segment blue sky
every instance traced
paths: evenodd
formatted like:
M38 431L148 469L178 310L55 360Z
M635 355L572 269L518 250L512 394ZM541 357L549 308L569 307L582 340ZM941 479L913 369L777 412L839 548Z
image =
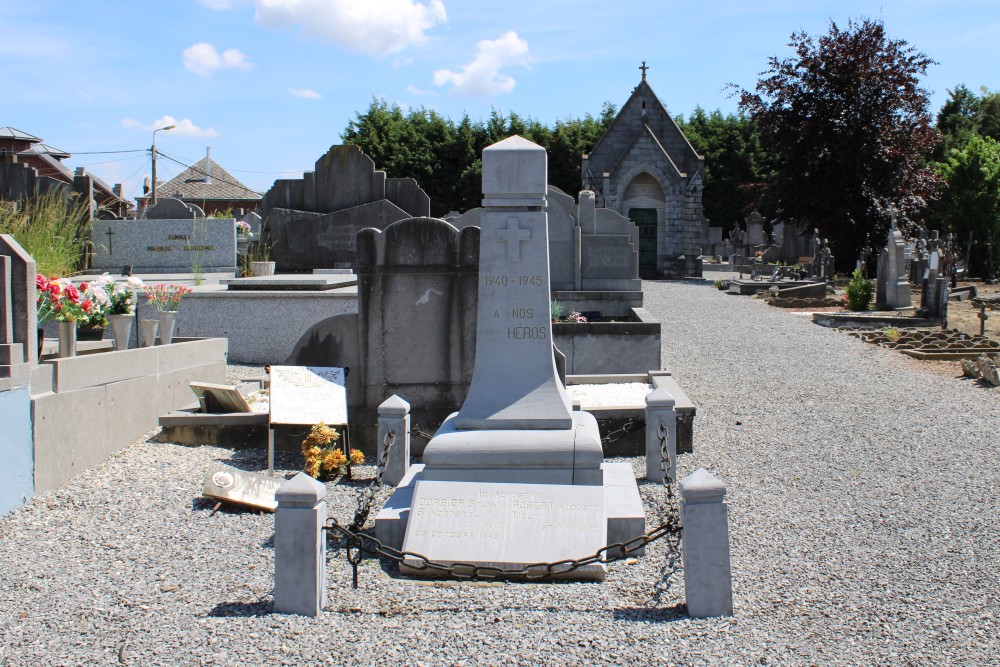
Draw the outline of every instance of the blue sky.
M955 84L999 89L1000 2L996 0L843 0L836 2L813 0L658 0L654 2L411 0L97 0L0 0L0 126L11 125L75 155L67 164L84 167L109 183L124 182L126 195L138 195L150 165L147 153L85 154L92 152L148 149L154 128L176 122L177 129L156 134L158 149L190 165L212 147L212 157L250 187L264 192L276 178L302 175L340 136L348 121L367 108L373 95L407 107L425 106L457 120L466 112L474 119L488 117L491 106L548 122L599 111L605 100L621 106L638 80L640 61L649 63L648 81L673 114L689 114L697 105L732 113L737 105L725 88L728 82L751 88L771 55L786 56L791 32L825 33L831 19L844 26L849 17L881 17L891 37L904 39L937 61L924 81L936 113ZM184 168L163 158L158 164L161 178L169 178Z

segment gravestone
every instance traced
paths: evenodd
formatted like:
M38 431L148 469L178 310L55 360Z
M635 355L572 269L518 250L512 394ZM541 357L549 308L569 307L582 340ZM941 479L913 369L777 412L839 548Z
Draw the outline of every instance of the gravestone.
M264 241L271 244L277 270L283 272L309 272L315 269L352 268L357 256L356 235L363 228L384 229L394 222L411 217L430 216L430 199L414 180L409 178L388 178L385 172L376 170L374 162L355 145L332 146L315 164L315 171L304 173L302 179L279 179L262 198L260 212L265 221Z
M250 212L243 217L242 221L246 222L250 227L250 231L256 237L260 235L262 226L262 217L255 212Z
M549 221L549 255L551 290L559 291L641 291L639 275L639 229L627 218L610 209L596 207L595 194L588 190L580 191L577 204L572 198L553 186L547 186L544 209ZM460 229L481 225L485 209L477 208L451 219L452 224Z
M199 269L206 272L236 272L237 242L235 219L197 218L193 217L185 219L95 220L92 225L92 239L94 247L93 268L99 271L120 271L123 266L131 265L134 273L190 272Z
M0 295L10 294L6 302L4 320L10 322L8 332L4 336L9 342L0 340L0 344L5 345L4 352L11 366L23 363L33 364L37 359L36 265L34 260L10 234L0 234L0 256L6 256L4 276L9 272L9 282L4 278L5 285L0 292ZM0 324L3 328L7 328L7 324Z
M156 205L145 210L143 219L156 220L192 220L201 217L205 217L203 211L195 205L188 204L178 199L167 197L159 200Z
M745 220L747 227L747 245L751 247L759 246L765 243L763 219L762 215L757 211L753 211L750 216L746 217Z
M911 293L905 265L906 245L905 241L897 226L897 213L894 208L891 213L891 223L886 246L879 255L877 288L876 293L878 307L885 309L904 309L912 307Z

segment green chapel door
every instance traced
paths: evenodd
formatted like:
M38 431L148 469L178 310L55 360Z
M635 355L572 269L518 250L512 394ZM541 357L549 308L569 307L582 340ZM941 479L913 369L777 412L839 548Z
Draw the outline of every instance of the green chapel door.
M639 237L639 271L641 276L655 275L657 268L657 209L641 208L631 208L627 217L638 227Z

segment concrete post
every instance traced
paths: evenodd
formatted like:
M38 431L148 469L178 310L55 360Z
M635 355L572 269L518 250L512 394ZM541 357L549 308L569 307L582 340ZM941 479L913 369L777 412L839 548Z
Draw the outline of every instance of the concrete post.
M676 481L676 414L674 409L675 401L672 395L663 388L656 388L645 397L646 407L645 417L646 425L646 472L648 481L663 483L663 472L661 468L661 445L659 437L659 429L661 422L666 430L668 460L666 468L667 475L671 481Z
M701 467L680 481L680 517L684 528L682 542L686 600L689 617L702 618L716 616L731 616L733 612L732 583L728 529L728 506L723 499L726 492L724 483Z
M320 613L325 603L326 587L326 542L323 527L327 514L325 498L327 487L302 472L282 483L276 492L277 508L275 515L275 569L274 612L314 616Z
M410 404L395 394L384 401L378 408L378 426L377 461L381 460L384 452L386 435L391 431L396 436L383 475L383 482L395 486L399 484L405 476L410 465Z

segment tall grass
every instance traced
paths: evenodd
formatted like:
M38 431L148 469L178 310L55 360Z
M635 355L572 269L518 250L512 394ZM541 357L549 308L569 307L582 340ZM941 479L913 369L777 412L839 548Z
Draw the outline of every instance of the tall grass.
M48 192L30 198L25 201L0 201L0 233L11 234L26 251L31 254L37 264L37 271L47 276L66 276L77 272L83 265L85 245L89 242L90 228L87 202L80 202L77 196L66 197L58 192Z

